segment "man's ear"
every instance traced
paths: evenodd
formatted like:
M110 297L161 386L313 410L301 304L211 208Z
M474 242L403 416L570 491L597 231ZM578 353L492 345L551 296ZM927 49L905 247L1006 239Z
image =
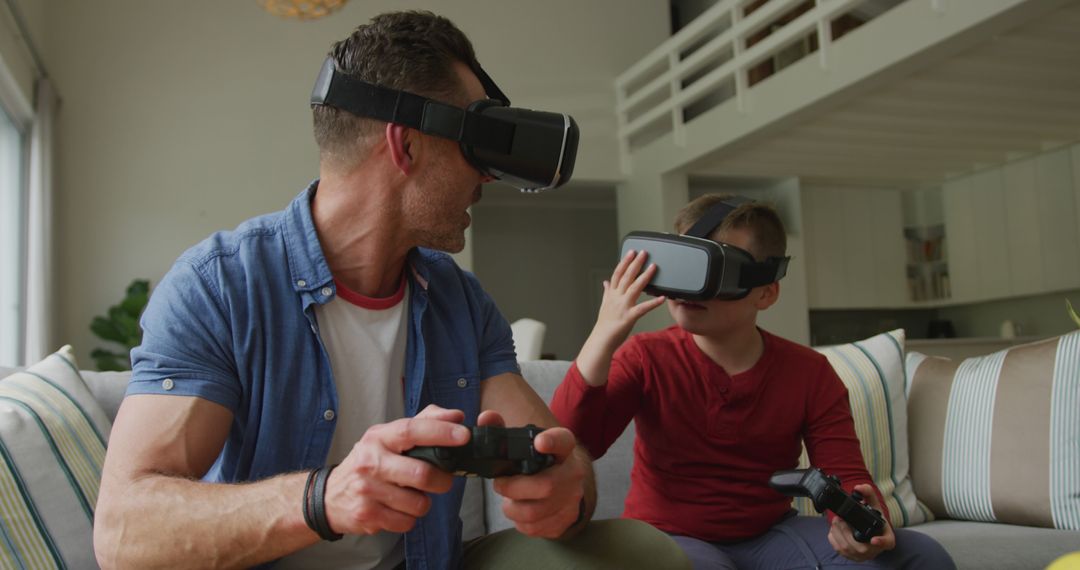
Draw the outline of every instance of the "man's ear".
M760 311L767 309L777 302L779 295L779 282L778 281L760 287L760 292L756 295L755 302L756 308Z
M410 172L413 164L412 147L414 131L407 127L392 123L388 123L385 132L385 137L392 161L402 174L407 176Z

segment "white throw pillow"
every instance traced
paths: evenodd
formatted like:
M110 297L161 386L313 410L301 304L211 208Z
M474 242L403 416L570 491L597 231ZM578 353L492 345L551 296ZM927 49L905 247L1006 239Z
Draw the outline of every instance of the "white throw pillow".
M872 478L884 497L892 525L897 528L934 520L930 510L918 501L915 495L910 474L904 346L905 334L902 328L849 344L815 348L825 355L847 388L854 422L865 464ZM798 499L793 502L802 515L817 515L808 499ZM808 465L804 448L800 466L804 468Z
M66 346L37 364L0 380L0 520L4 526L5 547L0 549L0 566L34 568L64 567L79 568L96 568L92 540L93 517L110 423L79 374L70 345Z

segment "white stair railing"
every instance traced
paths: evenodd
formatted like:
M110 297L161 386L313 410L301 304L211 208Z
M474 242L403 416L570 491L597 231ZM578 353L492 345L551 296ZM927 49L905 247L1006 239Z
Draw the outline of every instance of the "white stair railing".
M707 98L731 95L741 112L750 112L748 72L763 61L774 57L793 44L816 32L818 40L817 56L823 68L828 68L832 21L849 11L864 0L816 0L813 7L748 48L746 40L797 7L805 0L771 0L744 16L745 8L752 0L720 0L618 77L615 82L619 140L624 170L628 170L629 154L639 146L635 140L646 134L654 137L672 134L675 144L685 144L684 129L687 108Z

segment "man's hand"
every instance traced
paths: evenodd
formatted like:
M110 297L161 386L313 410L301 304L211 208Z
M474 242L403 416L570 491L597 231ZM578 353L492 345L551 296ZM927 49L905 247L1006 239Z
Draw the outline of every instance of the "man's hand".
M424 461L401 455L403 451L419 446L460 446L466 444L470 436L470 430L459 423L465 419L462 411L445 409L430 404L413 418L400 419L389 423L371 426L341 464L332 471L327 483L326 502L327 518L332 531L345 534L373 534L383 530L400 533L410 530L418 519L428 512L431 502L426 493L444 493L450 490L454 476Z
M627 339L635 324L642 316L663 304L666 297L659 297L638 303L638 299L656 272L656 265L645 266L647 255L645 251L629 251L617 265L609 281L605 281L602 302L595 325L576 359L579 370L588 384L598 386L606 384L608 368L614 351Z
M886 521L883 534L879 536L874 536L869 543L862 543L855 540L851 527L839 517L835 517L829 530L828 539L835 551L845 557L854 561L861 562L871 560L883 551L890 550L895 547L895 536L890 524ZM855 485L854 490L862 494L870 506L880 511L882 510L878 496L870 484Z
M536 474L494 478L493 489L504 498L502 509L505 516L514 523L518 531L528 536L553 539L561 537L579 518L581 501L585 491L586 465L578 453L574 453L577 440L567 428L558 427L547 429L535 437L534 446L538 452L552 454L555 458L554 465ZM478 419L478 425L504 426L504 421L499 413L490 410L482 412Z

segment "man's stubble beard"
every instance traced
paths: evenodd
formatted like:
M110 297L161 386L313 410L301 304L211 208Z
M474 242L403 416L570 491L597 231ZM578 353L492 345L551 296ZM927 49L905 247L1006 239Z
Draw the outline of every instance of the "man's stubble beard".
M425 199L425 194L443 197L452 191L444 186L445 182L428 177L422 186L428 190L417 189L413 195L408 211L413 212L417 223L417 233L420 246L450 253L459 253L465 249L465 230L458 221L465 211L456 211L456 206L450 206L455 211L446 211L440 208L441 204L429 199Z

